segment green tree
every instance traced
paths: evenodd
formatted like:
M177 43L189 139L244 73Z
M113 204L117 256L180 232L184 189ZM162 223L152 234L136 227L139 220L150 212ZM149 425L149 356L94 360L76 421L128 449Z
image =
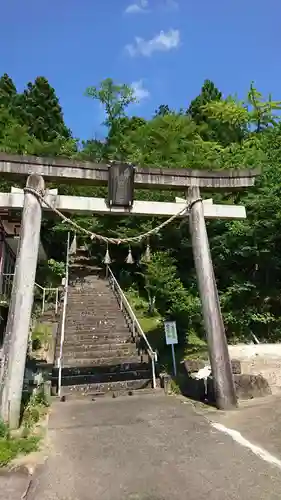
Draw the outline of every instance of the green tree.
M206 117L203 109L201 108L208 103L214 101L220 101L222 98L222 93L220 92L212 81L207 79L205 80L200 93L196 98L192 100L188 109L187 112L196 123L200 123L205 121Z
M98 101L104 108L106 117L103 123L108 129L108 139L104 153L106 156L111 156L115 159L120 159L124 157L124 153L120 144L123 131L125 113L129 105L137 101L136 100L133 89L129 86L125 84L119 85L114 83L114 82L110 77L101 82L99 87L94 86L86 88L86 95Z
M244 130L244 139L245 133L249 134L253 131L260 132L264 129L278 124L280 117L276 112L280 111L281 107L281 101L273 101L270 94L267 101L252 83L248 92L247 97L244 101L240 101L236 98L231 96L224 100L216 101L211 101L207 103L202 107L202 111L208 120L218 126L221 124L229 129L237 129Z
M17 90L14 84L12 79L9 77L7 73L3 73L5 74L0 78L0 107L4 107L10 110L10 112L13 107L17 93Z
M26 127L18 123L16 119L12 115L8 108L1 106L0 109L0 151L7 153L14 154L29 154L32 149L33 145L33 138L29 135Z
M91 140L82 141L82 146L80 150L77 155L78 158L84 160L97 162L101 162L105 155L105 141L100 141L96 139L89 139Z
M32 135L42 142L51 142L59 136L63 138L68 138L71 136L70 131L66 126L64 122L62 110L54 89L50 85L48 81L45 77L37 77L34 83L29 82L25 91L18 97L17 104L19 112L19 119L28 129L30 135Z
M226 120L222 122L219 116L212 111L214 109L224 109L226 105L226 102L229 107L231 98L224 99L223 101L222 94L215 86L213 82L206 79L199 95L192 101L186 113L200 126L200 134L204 141L216 141L226 146L234 142L241 142L244 137L244 129L240 122L231 121L229 124Z
M281 107L281 101L273 101L270 93L267 100L264 99L262 95L255 87L252 81L247 97L247 103L250 108L250 120L256 127L256 131L259 132L265 127L265 128L271 125L275 125L279 122L280 117L276 115L275 111L280 111Z
M168 114L171 114L172 112L168 105L161 104L156 110L154 116L164 116Z

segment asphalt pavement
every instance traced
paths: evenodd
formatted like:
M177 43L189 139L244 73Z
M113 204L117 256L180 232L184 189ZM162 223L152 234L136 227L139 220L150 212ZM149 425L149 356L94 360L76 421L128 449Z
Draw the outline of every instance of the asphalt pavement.
M47 461L35 473L26 500L202 500L239 500L281 500L281 468L262 459L251 450L235 441L232 437L214 428L212 424L216 419L226 425L235 425L234 418L239 419L239 411L232 413L232 420L225 414L198 412L192 404L182 402L179 398L160 395L129 396L111 399L56 402L52 407L49 423ZM271 447L271 451L278 454L280 447ZM247 432L246 424L243 430Z

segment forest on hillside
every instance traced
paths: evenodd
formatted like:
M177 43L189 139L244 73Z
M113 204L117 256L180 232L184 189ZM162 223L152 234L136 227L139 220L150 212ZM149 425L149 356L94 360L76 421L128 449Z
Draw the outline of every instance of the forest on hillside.
M117 85L110 79L102 81L99 86L86 89L85 98L98 100L105 107L107 136L101 141L91 138L83 142L74 137L64 121L63 113L54 89L44 77L39 77L33 82L28 83L23 93L19 93L10 77L5 73L0 80L0 152L46 156L58 156L98 162L113 160L124 160L138 165L171 168L262 168L262 173L253 189L238 193L206 194L216 202L244 204L247 210L247 221L213 220L206 222L228 341L251 340L254 334L260 341L278 341L281 336L281 144L280 101L275 101L269 96L263 96L252 83L242 102L232 95L225 98L213 82L206 79L197 97L180 110L170 109L169 103L162 104L148 120L127 114L135 96L128 85ZM177 220L150 239L151 255L150 260L144 259L145 245L132 245L133 264L125 264L128 247L121 245L109 249L113 267L148 330L153 330L163 317L176 318L182 344L186 344L190 338L203 338L204 334L187 221ZM136 235L160 224L158 219L95 217L74 217L80 225L103 235L121 237ZM51 280L62 272L67 227L57 219L44 216L42 237L50 259L51 274L45 270L44 280ZM105 190L101 188L62 185L58 187L60 194L74 194L98 196L105 194ZM176 193L136 191L136 198L144 199L173 201ZM94 254L101 263L107 248L88 241ZM1 190L8 190L10 184L1 180Z

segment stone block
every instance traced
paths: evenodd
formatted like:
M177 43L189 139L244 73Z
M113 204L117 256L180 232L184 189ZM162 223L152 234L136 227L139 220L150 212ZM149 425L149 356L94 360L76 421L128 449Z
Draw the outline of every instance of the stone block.
M262 375L241 374L239 375L235 375L234 378L235 386L238 399L243 400L253 399L254 398L267 396L272 394L272 392L268 382Z
M166 395L171 394L172 390L172 385L171 387L172 382L172 378L169 374L165 373L160 373L159 377L160 379L160 387L163 388Z
M197 401L202 401L204 402L206 398L206 394L205 381L202 379L197 379L192 375L188 375L189 374L186 375L180 379L180 389L182 394L187 397L193 399Z
M247 400L259 397L263 397L272 394L271 389L269 385L267 380L261 375L239 374L234 375L234 380L237 398L239 400ZM207 399L210 404L215 403L215 397L212 377L209 377L207 383Z
M186 358L188 359L183 360L181 364L181 371L184 373L194 373L199 371L199 369L202 369L209 362L198 359L192 359Z

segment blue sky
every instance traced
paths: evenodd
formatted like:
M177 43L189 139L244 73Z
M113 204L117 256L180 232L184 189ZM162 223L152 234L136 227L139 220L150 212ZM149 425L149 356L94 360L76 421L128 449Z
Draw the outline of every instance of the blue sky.
M22 90L27 82L38 76L45 76L56 90L63 108L66 122L76 137L87 138L102 134L100 123L103 117L99 106L83 95L86 87L98 84L103 78L112 77L116 82L134 84L141 101L130 111L148 118L160 104L168 104L173 108L186 107L199 92L205 78L211 79L225 95L236 93L243 98L252 80L263 93L272 92L274 99L281 98L281 66L280 62L281 44L281 0L200 0L76 0L2 0L0 8L1 16L0 45L0 74L6 72L13 78L18 90Z

